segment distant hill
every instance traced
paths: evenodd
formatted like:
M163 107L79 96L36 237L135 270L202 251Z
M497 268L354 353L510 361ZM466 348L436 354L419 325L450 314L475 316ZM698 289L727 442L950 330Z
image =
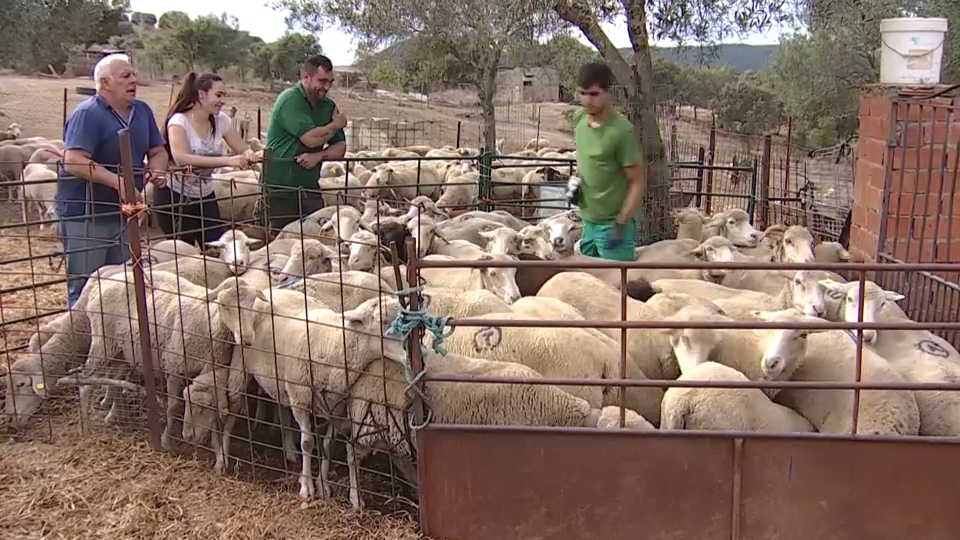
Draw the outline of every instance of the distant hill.
M655 57L664 58L682 65L702 65L711 67L732 66L737 73L741 73L745 71L756 71L766 67L773 55L778 49L780 45L721 44L713 48L702 52L695 47L654 47L653 52ZM389 46L368 58L368 62L372 64L382 61L396 61L402 58L404 54L411 50L414 43L413 38ZM624 48L619 50L628 60L632 55L632 49ZM506 66L509 62L506 58L503 62Z
M653 47L654 58L663 58L684 66L699 65L713 67L732 66L737 73L748 71L757 71L766 67L779 47L779 45L720 44L714 48L706 49L702 52L696 47ZM632 50L628 48L618 50L628 59L632 56Z

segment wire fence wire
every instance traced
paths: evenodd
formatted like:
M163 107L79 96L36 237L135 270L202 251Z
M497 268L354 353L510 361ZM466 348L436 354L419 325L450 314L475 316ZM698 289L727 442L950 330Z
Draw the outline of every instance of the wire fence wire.
M86 281L79 303L65 310L62 229L63 221L46 215L57 195L51 162L37 164L41 179L9 183L37 205L2 225L4 254L0 314L4 331L5 419L22 436L55 439L62 431L103 429L106 424L145 432L157 447L205 456L221 472L284 485L301 496L334 495L375 509L412 511L418 504L418 479L429 482L431 457L417 454L417 433L452 425L558 428L680 427L665 436L692 436L705 430L722 437L805 437L944 438L960 436L960 425L929 423L932 391L953 390L957 309L921 323L901 320L894 298L912 296L909 288L884 284L883 272L958 272L960 264L810 264L818 241L809 229L782 227L779 236L763 226L800 224L804 208L789 189L778 192L771 151L761 149L760 158L727 166L679 143L671 159L674 210L683 210L685 201L724 213L715 237L703 238L711 217L698 212L700 228L661 245L673 259L646 258L642 246L635 264L590 260L574 252L584 224L561 192L577 166L572 156L464 154L457 147L409 150L403 155L365 155L323 164L317 188L264 186L259 171L284 162L264 151L263 163L251 171L220 171L213 176L217 212L192 225L186 204L159 201L156 188L143 188L144 206L129 198L112 216L128 234L108 246L129 250L129 257ZM700 388L740 390L767 408L782 404L796 424L769 429L746 420L708 425L691 413L672 418L684 395ZM723 376L692 375L708 357L730 368ZM751 280L765 292L716 287L730 276ZM885 400L898 407L898 422L886 423L873 406ZM127 194L144 168L125 159L123 171ZM675 277L696 277L700 289L668 288ZM948 375L917 372L904 359L934 366ZM775 262L735 260L750 250ZM197 178L189 168L174 171L187 182ZM173 235L156 230L166 218ZM723 175L730 191L716 191ZM776 355L760 344L782 346ZM936 400L957 399L945 391Z

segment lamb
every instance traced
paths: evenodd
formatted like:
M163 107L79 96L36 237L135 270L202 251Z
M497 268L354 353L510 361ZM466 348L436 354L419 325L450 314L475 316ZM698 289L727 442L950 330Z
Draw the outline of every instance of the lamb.
M10 124L6 130L0 132L0 141L7 140L14 140L18 138L22 132L22 128L19 124L14 122Z
M216 249L220 251L221 260L231 269L234 274L240 274L249 262L251 255L250 247L260 241L252 239L239 229L231 229L224 232L217 240L206 243L206 247Z
M926 330L883 330L863 329L863 341L875 352L884 358L910 383L960 383L960 356L948 342ZM960 436L960 395L954 390L919 390L914 392L920 415L920 436ZM883 309L887 304L903 299L903 295L883 289L871 281L866 281L863 314L863 322L898 321L905 319ZM838 284L829 280L823 280L831 289L847 293L839 319L848 322L858 322L860 298L859 283ZM855 335L851 331L850 336L853 340Z
M75 367L83 363L89 349L91 339L89 321L82 308L89 293L85 290L75 308L42 325L30 339L27 353L21 355L11 366L5 378L6 385L4 417L9 419L12 427L18 428L24 425L39 409L51 391L57 388L59 378Z
M467 223L478 219L482 220L495 222L518 231L530 225L505 211L497 210L489 212L476 210L465 212L450 220L455 223Z
M719 236L729 239L732 244L737 247L755 247L762 234L755 229L749 220L749 216L744 210L737 208L714 215L708 223L704 224L702 232L701 242L715 236Z
M212 175L214 190L218 203L221 221L227 222L240 223L254 219L257 203L260 198L260 184L255 171L235 171L227 173L216 173Z
M333 261L340 259L332 250L317 240L311 239L304 239L293 244L289 257L281 270L280 284L294 279L301 278L305 275L328 272L332 271Z
M32 203L37 209L38 214L43 221L39 224L39 228L42 232L48 225L47 221L56 221L57 213L55 200L57 192L57 173L44 166L30 164L24 171L22 179L24 183L21 188L22 192L21 200L23 217L23 222L28 224L28 208Z
M837 263L850 261L851 257L850 253L838 242L831 241L829 242L821 242L814 247L814 257L817 262Z
M902 390L861 390L857 434L890 435L918 435L920 427L920 415L914 392ZM791 376L792 381L828 381L852 383L855 379L856 343L843 330L830 330L810 335L807 341L807 352L802 364ZM833 390L784 388L777 394L775 401L796 411L809 420L820 433L851 434L854 390ZM871 383L883 383L904 384L905 380L895 368L873 351L865 348L861 357L861 381Z
M574 246L582 234L583 224L578 210L572 209L567 211L554 215L540 222L539 226L544 229L547 233L552 246L558 253L565 254L569 254L573 252Z
M813 317L821 317L826 311L824 294L825 290L815 273L806 271L786 272L782 274L793 274L793 278L784 281L780 293L774 296L754 291L733 289L712 283L693 280L657 280L653 285L667 292L682 292L710 300L735 320L749 320L749 315L752 310L761 310L774 311L783 309L796 308L802 312Z
M814 261L814 240L812 235L806 227L796 226L788 227L782 224L776 224L767 228L760 238L761 246L742 250L745 254L753 256L759 259L775 262L785 262L808 263Z
M492 292L486 289L476 289L465 291L458 289L426 286L420 294L422 300L421 309L425 309L435 316L460 318L473 317L491 313L511 311L511 306L507 304L500 298Z
M219 294L224 291L244 301L246 307L252 306L254 295L261 294L241 280L227 280L212 291L170 273L155 271L149 275L150 289L147 298L147 311L150 315L149 330L153 347L158 351L159 364L166 375L168 421L161 440L168 446L173 424L173 415L182 386L184 377L192 377L204 370L229 363L231 349L229 329L223 325L216 309L209 305L210 300L219 298ZM85 304L92 336L88 357L83 371L88 376L122 357L129 363L131 370L139 370L142 365L139 343L139 326L129 323L136 309L132 277L128 271L127 282L103 279L94 284ZM80 393L81 414L87 414L90 387L83 386ZM111 424L117 412L115 403L105 419L106 423Z
M540 297L551 297L562 301L574 307L588 320L620 320L620 293L593 276L582 272L566 272L547 281L536 295ZM664 334L643 329L632 329L627 331L628 355L647 377L653 379L674 379L680 375L669 342ZM696 302L719 313L719 308L709 302L688 297L668 294L656 294L646 304L627 298L627 320L658 320L675 312L689 303ZM599 329L619 343L621 336L620 329Z
M505 362L517 362L532 368L546 378L620 379L620 352L615 343L595 338L590 332L579 328L532 328L487 326L474 331L454 331L443 344L452 353ZM654 388L628 387L626 391L624 405L655 423L659 423L659 412L662 390ZM561 388L575 396L585 399L594 407L617 404L619 392L617 387L561 386ZM514 312L482 314L477 319L523 320L530 318ZM627 379L647 379L629 358L626 364Z
M279 288L283 290L298 291L306 291L307 295L322 302L327 306L337 311L356 309L364 302L376 297L382 293L393 292L393 289L378 276L371 273L356 271L322 273L309 275L304 278L283 283Z
M252 340L243 335L247 371L271 397L290 407L301 432L302 467L300 479L300 498L315 497L316 490L311 479L313 445L312 412L330 419L351 385L351 372L360 372L371 362L382 356L401 363L405 355L401 342L381 336L399 312L399 302L390 296L369 299L356 309L340 313L324 309L313 309L300 314L303 319L276 317L269 311L269 302L255 302L253 308L261 313L255 314ZM333 436L331 423L324 438L320 475L316 486L324 497L330 497L329 472L329 447ZM222 318L235 334L249 332L238 325L239 315L235 308L221 305ZM275 335L303 336L299 339L274 340Z
M450 353L442 357L430 350L424 359L426 373L425 390L434 422L444 424L501 425L614 428L619 426L619 407L591 408L587 402L551 385L479 383L431 381L430 377L457 376L510 377L528 379L543 378L535 370L515 362L497 362ZM349 420L350 433L346 460L350 469L350 500L355 508L362 508L363 504L359 491L357 466L372 449L391 448L391 457L411 454L404 430L399 429L405 422L398 411L405 410L409 403L401 365L380 359L373 361L351 387L346 416ZM627 429L652 429L632 411L627 410ZM410 477L416 470L408 464L398 464L401 471ZM410 442L416 442L414 432ZM611 418L615 418L616 424L611 425Z
M533 255L543 259L554 259L557 255L546 239L546 235L540 230L533 226L528 229L539 230L539 234L528 235L517 231L509 227L504 226L492 231L480 233L482 237L488 240L485 251L491 253L500 253L516 257L523 253Z
M443 182L435 168L430 167L410 166L399 166L395 162L377 170L370 178L365 185L364 196L376 198L379 190L387 189L392 194L392 198L409 200L419 195L425 195L433 198L439 194L439 186Z
M703 226L707 219L698 209L693 207L674 210L671 215L677 228L676 239L691 239L701 243L703 236Z
M521 297L516 281L516 268L504 267L502 268L423 268L420 273L426 284L439 287L457 288L467 290L485 288L495 293L507 303L511 304ZM506 255L498 254L484 254L472 260L481 261L511 261L515 259ZM424 260L457 260L455 258L439 255L428 255Z
M709 388L673 387L666 390L662 405L661 429L686 429L776 432L815 432L810 422L789 408L772 402L762 390L755 388ZM678 328L669 330L670 340L681 371L680 381L749 381L747 376L730 366L708 360L709 356L721 341L720 331L706 328ZM719 320L708 313L706 318L698 317L699 308L684 308L665 320L683 321L690 320ZM749 354L745 350L743 361L750 362Z

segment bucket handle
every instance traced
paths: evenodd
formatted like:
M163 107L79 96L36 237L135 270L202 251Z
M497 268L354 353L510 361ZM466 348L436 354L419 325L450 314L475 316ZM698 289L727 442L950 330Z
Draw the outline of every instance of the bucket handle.
M925 56L939 49L943 46L945 41L945 37L941 39L941 42L935 47L931 49L925 51L921 53L905 53L898 50L890 46L885 39L881 37L881 41L884 46L897 54L902 57L911 58L917 58Z

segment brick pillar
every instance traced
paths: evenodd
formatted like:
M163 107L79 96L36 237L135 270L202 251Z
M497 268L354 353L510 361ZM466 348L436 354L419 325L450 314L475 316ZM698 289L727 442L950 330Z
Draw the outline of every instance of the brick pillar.
M908 88L873 85L865 88L860 98L859 127L849 250L856 261L890 261L879 257L882 253L904 262L960 262L960 195L955 194L957 186L957 144L960 139L960 100L956 91L935 98L917 99L917 95L929 95L947 87Z

